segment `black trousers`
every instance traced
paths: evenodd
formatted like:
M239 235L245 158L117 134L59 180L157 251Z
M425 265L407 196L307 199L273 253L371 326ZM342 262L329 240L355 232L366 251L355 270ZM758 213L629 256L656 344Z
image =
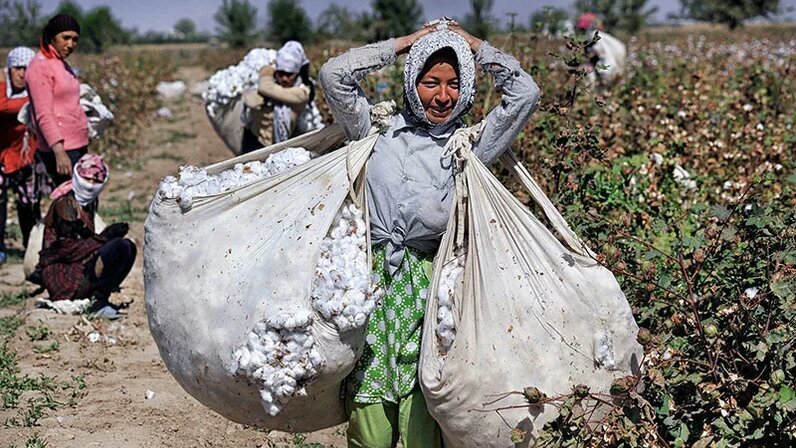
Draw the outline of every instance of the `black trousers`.
M0 187L0 250L6 252L5 238L9 189L14 193L18 219L23 239L23 245L27 247L30 233L32 228L41 217L40 204L32 166L27 166L13 173L3 175Z
M107 300L112 292L118 291L121 284L129 273L134 263L137 253L137 249L134 243L128 239L124 238L114 238L100 247L97 259L86 266L86 274L90 282L96 284L94 291L93 298L100 300ZM98 278L96 274L96 262L101 259L102 261L102 271Z
M71 173L66 176L58 174L56 160L54 152L50 151L49 152L37 151L37 155L45 165L47 173L51 180L53 188L56 188L64 182L71 179ZM87 147L83 147L77 149L67 150L66 153L69 157L73 167L81 157L88 152Z

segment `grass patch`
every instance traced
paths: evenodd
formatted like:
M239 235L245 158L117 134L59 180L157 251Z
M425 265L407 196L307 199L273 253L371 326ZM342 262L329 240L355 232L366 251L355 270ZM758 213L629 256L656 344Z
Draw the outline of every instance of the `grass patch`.
M29 297L29 292L27 289L23 289L20 291L15 293L9 292L3 294L0 298L0 308L4 308L21 304Z
M42 324L36 326L26 326L26 333L28 336L30 341L40 341L45 339L51 335L51 330L46 326Z
M134 206L131 201L119 202L118 205L105 204L101 203L99 213L107 223L120 222L131 222L142 221L146 216L147 208Z
M197 138L197 134L192 132L187 132L179 130L169 130L168 135L164 138L158 141L157 144L166 144L170 143L172 144L177 143L181 141L193 139Z
M32 350L35 354L43 354L48 353L59 350L59 342L56 340L44 345L34 344Z
M165 151L151 157L151 159L170 160L182 163L186 160L182 157Z

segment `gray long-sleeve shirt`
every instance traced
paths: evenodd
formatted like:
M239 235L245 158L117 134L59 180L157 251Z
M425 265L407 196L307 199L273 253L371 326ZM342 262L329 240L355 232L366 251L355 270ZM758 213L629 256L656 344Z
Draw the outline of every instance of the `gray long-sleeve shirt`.
M378 139L369 161L366 184L371 222L371 236L373 244L387 244L387 268L393 273L399 268L404 253L403 248L407 246L426 252L436 251L449 219L453 193L453 169L451 157L442 157L443 148L454 131L465 125L461 119L454 120L448 126L429 129L416 125L409 111L404 110ZM473 148L475 154L486 164L490 164L508 148L538 105L540 90L530 75L523 70L516 59L483 42L475 57L475 62L494 76L496 85L503 93L500 103L486 116L480 139ZM358 84L369 72L395 62L394 39L351 50L326 62L320 70L320 79L328 103L335 118L344 128L349 140L365 138L370 129L370 103Z

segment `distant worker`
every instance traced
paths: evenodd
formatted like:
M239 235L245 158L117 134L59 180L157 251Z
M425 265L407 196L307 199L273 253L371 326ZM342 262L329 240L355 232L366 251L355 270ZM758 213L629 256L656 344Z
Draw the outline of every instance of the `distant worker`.
M587 48L586 53L588 60L589 78L591 82L604 86L614 83L624 73L626 54L626 46L613 36L602 30L602 22L597 15L590 13L584 13L577 19L576 30L592 37L597 30L600 40Z
M34 51L26 47L17 47L10 51L7 58L6 81L0 83L0 167L2 171L0 177L0 264L5 262L7 258L5 240L8 189L15 193L17 214L23 240L23 246L27 246L31 230L41 216L38 194L35 187L33 160L36 144L35 136L30 135L26 126L18 121L17 116L20 110L29 101L24 78L28 65L35 55Z
M314 103L315 93L315 82L309 78L309 62L301 44L296 41L288 41L278 50L276 58L276 67L267 64L260 72L258 88L247 93L244 97L245 104L251 110L250 125L244 130L243 153L249 151L281 142L321 127L320 116Z
M30 97L34 123L38 133L38 155L45 165L53 185L57 186L70 179L74 163L86 152L89 140L88 121L84 111L80 104L80 84L76 75L66 60L76 49L80 36L80 26L73 17L65 14L59 14L52 18L43 29L40 44L40 51L32 60L25 75L25 79Z

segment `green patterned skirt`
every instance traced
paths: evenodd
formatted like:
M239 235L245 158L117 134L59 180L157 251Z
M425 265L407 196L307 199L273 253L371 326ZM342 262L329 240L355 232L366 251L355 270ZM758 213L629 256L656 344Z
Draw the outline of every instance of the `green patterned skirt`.
M401 267L392 278L384 268L385 254L384 246L373 247L373 275L379 275L379 286L385 291L380 304L373 312L368 323L364 351L355 368L346 380L346 391L359 403L379 403L383 401L397 402L412 392L417 383L417 371L423 322L429 285L428 273L432 256L407 248Z

